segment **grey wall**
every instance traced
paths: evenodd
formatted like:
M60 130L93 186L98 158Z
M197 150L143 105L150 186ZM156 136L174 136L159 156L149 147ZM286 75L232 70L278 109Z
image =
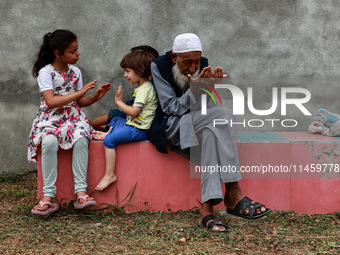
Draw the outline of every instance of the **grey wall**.
M200 36L204 49L204 55L208 57L212 66L220 66L230 75L226 82L240 86L244 90L249 86L255 87L256 99L254 104L258 109L269 107L271 102L271 87L306 87L312 92L312 99L305 105L313 115L319 107L324 107L334 112L340 112L338 104L339 53L340 3L336 1L286 0L267 1L245 0L212 1L176 0L159 1L105 0L90 1L82 0L65 1L19 0L2 0L0 11L1 58L0 101L0 138L1 172L7 171L18 172L36 169L36 164L29 164L26 159L28 137L32 122L39 106L39 96L37 83L31 74L32 65L45 33L60 28L72 30L78 35L81 56L77 65L82 71L85 83L97 78L99 84L111 82L114 88L99 102L85 109L89 118L107 113L108 109L114 106L114 92L118 85L125 84L124 93L128 97L133 88L124 80L122 71L119 66L120 60L133 46L144 44L152 45L161 53L171 49L173 38L178 34L185 32L193 32ZM294 131L306 131L312 120L312 116L305 116L293 107L287 116L281 117L279 110L272 115L278 118L296 118L300 123ZM264 128L258 129L240 129L240 131L293 131L279 128ZM246 115L241 118L254 118L254 116Z

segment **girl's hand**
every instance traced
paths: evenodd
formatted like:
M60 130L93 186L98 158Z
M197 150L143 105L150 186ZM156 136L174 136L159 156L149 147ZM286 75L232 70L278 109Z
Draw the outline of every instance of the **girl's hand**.
M115 101L117 105L118 103L123 101L122 89L122 85L121 84L118 88L117 92L116 90Z
M83 87L81 90L78 90L82 93L82 97L83 96L91 89L95 88L94 83L95 85L96 81L97 80L92 81L85 85Z
M103 97L110 88L110 83L104 84L99 87L91 96L87 97L85 97L85 94L91 89L95 88L94 84L96 83L96 80L94 80L85 85L81 90L77 91L76 92L76 93L80 93L81 97L77 99L79 106L83 107L91 105Z
M111 84L109 83L105 83L107 84L103 84L94 92L93 96L95 97L96 101L100 100L107 92L108 91L110 90L111 86Z
M60 96L56 96L54 95L54 91L52 89L50 90L43 91L42 94L44 98L47 105L50 109L67 105L68 104L73 101L77 101L80 107L81 106L87 106L96 101L92 100L87 100L87 99L84 95L91 89L95 88L94 84L95 84L96 80L94 80L84 86L79 90L67 95Z

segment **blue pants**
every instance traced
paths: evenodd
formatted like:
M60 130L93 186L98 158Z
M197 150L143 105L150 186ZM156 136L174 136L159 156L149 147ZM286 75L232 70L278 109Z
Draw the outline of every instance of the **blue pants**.
M148 136L148 130L143 130L133 126L127 125L126 124L126 119L118 116L117 116L112 119L108 125L113 127L111 129L104 139L104 146L110 149L114 149L116 148L118 144L122 143L133 142L139 141L146 140Z

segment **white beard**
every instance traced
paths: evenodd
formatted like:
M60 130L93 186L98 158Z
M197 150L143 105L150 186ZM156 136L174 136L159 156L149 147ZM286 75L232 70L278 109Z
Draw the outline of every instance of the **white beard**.
M174 78L175 83L179 86L181 90L185 90L185 89L189 88L189 80L186 74L183 74L180 70L178 66L178 65L177 61L176 63L172 68L173 80ZM199 75L199 69L191 76L195 78L196 77Z

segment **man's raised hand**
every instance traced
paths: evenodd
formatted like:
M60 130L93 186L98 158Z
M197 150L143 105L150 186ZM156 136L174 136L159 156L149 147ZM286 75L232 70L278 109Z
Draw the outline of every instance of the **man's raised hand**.
M221 78L223 79L227 77L227 74L223 74L223 72L221 67L217 67L214 69L213 78Z

